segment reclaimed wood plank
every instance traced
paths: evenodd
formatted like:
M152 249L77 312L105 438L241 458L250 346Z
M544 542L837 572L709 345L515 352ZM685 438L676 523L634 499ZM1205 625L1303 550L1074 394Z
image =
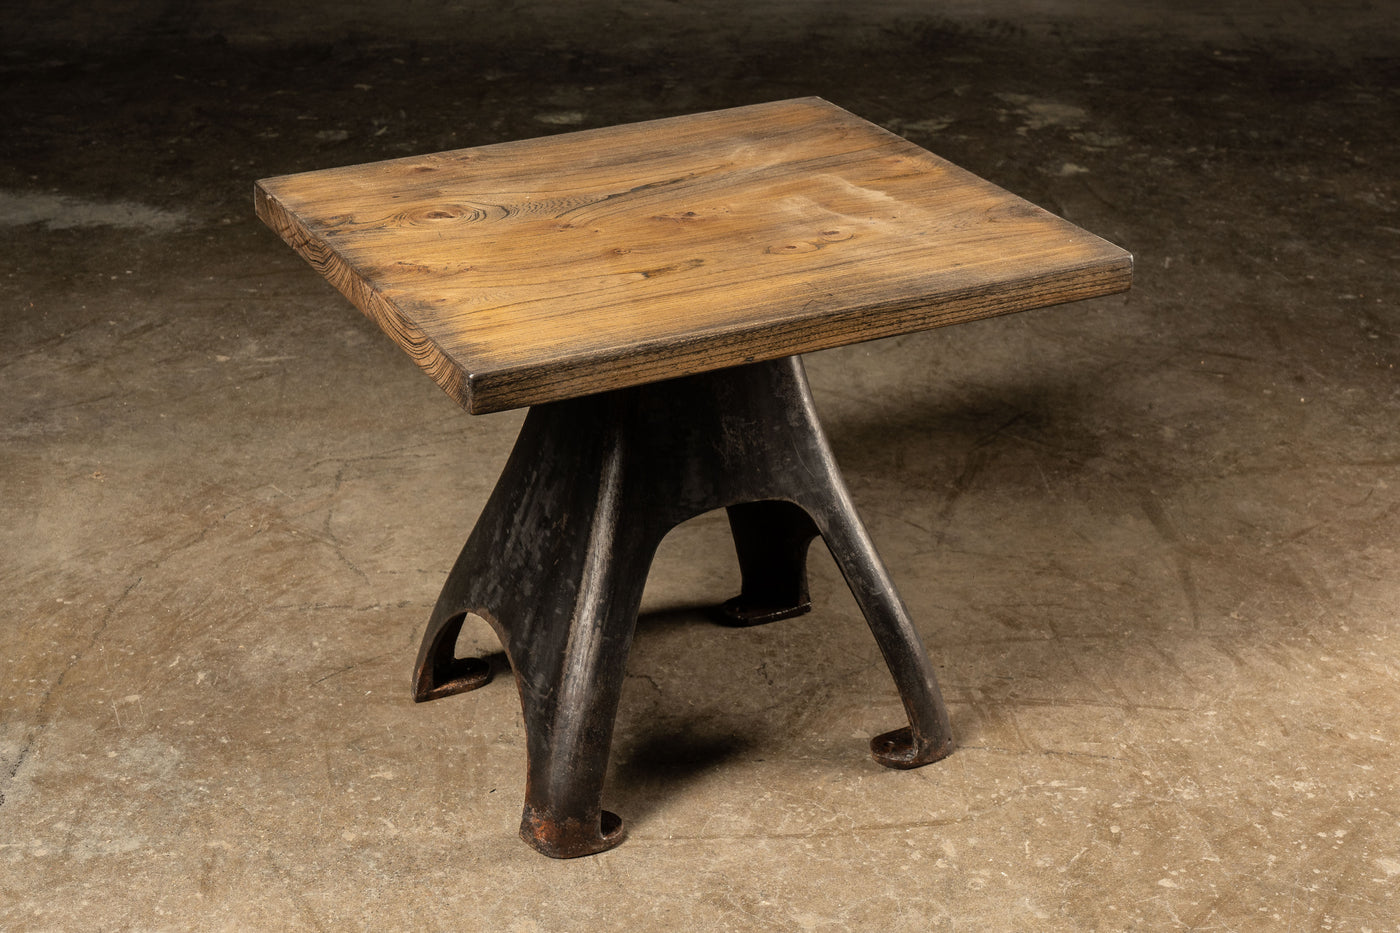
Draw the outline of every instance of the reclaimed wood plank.
M260 180L254 193L258 215L397 342L447 393L472 413L496 411L1116 292L1130 286L1130 254L821 99L808 98Z

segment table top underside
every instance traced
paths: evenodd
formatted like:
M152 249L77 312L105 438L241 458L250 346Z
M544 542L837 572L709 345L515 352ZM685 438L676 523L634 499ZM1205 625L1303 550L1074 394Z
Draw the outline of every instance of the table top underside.
M1128 253L823 100L808 98L267 179L255 190L258 215L404 348L446 392L473 413L502 410L1121 291L1129 287L1132 260Z

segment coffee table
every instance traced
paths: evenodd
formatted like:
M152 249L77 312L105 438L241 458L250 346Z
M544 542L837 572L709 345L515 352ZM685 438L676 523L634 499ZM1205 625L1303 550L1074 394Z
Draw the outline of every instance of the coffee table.
M485 661L455 656L455 643L467 613L485 618L501 639L519 686L527 736L528 768L521 836L546 856L570 857L603 851L623 841L622 821L600 807L613 724L646 573L661 538L677 524L712 509L727 509L741 572L741 593L721 608L730 625L761 624L807 612L806 553L816 536L827 544L868 622L901 695L909 724L871 740L873 758L891 768L913 768L945 757L953 747L948 718L926 650L851 501L818 420L799 353L1122 291L1131 284L1130 254L823 100L806 98L266 179L254 191L258 215L391 337L462 407L474 414L531 406L502 476L444 585L423 640L414 674L414 698L428 701L478 687L491 677Z

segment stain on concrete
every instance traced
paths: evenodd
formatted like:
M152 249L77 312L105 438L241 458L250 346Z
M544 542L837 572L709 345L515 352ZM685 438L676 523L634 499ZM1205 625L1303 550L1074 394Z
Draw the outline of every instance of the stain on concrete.
M85 228L106 227L157 234L175 232L190 225L191 219L185 214L130 201L96 201L61 194L27 193L0 190L0 227L17 227L40 225L47 230L64 230Z
M1083 125L1088 118L1088 112L1082 107L1053 100L1039 98L1028 94L1007 92L997 94L998 99L1012 106L1014 113L1023 121L1017 132L1023 133L1051 128L1073 129Z

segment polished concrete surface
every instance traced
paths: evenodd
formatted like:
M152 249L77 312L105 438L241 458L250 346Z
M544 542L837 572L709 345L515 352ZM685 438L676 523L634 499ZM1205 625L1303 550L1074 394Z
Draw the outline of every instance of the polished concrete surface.
M172 4L135 0L0 12L0 390L0 586L7 612L0 658L0 930L225 930L1400 930L1400 313L1396 309L1400 243L1400 23L1387 4L1014 2L777 2ZM720 515L678 528L657 557L629 669L605 803L629 820L631 839L615 851L569 863L545 860L516 839L525 753L518 701L508 674L478 692L423 705L410 702L409 673L429 608L511 445L519 413L469 418L251 214L252 181L282 173L807 94L821 94L1134 251L1138 277L1127 295L830 351L808 359L816 398L858 504L929 645L950 702L959 750L917 772L884 771L866 755L866 739L903 715L875 646L827 555L814 548L812 614L743 632L712 627L702 610L738 585ZM483 624L466 633L467 650L497 650Z

